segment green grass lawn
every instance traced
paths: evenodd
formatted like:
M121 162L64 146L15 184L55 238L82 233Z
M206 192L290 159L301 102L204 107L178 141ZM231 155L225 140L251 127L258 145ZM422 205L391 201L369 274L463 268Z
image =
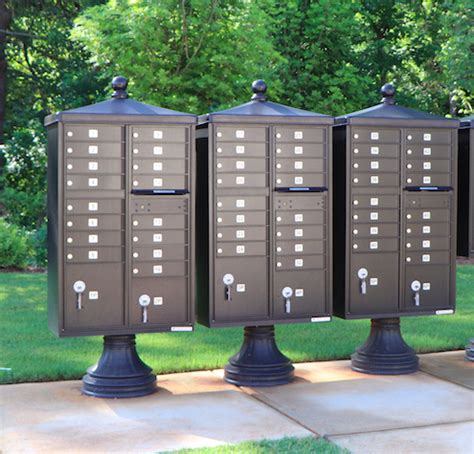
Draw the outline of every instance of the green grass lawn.
M11 372L0 370L0 382L16 382L41 381L80 378L87 368L99 358L102 347L102 337L56 338L47 328L47 307L46 275L30 273L0 273L0 368L11 368ZM242 341L242 328L210 329L197 325L195 333L167 333L139 335L137 339L138 350L143 360L154 369L157 374L223 367L229 357L239 349ZM445 316L407 317L402 320L402 330L406 341L419 352L439 351L461 349L474 334L474 265L459 265L457 277L458 290L456 315ZM355 348L365 340L369 331L369 320L348 321L335 319L332 323L280 325L276 328L278 344L282 351L295 362L348 358Z
M214 447L210 448L186 449L177 451L178 454L276 454L280 453L291 454L349 454L349 451L323 439L311 437L299 438L288 437L280 440L264 440L256 442L246 442L235 445Z

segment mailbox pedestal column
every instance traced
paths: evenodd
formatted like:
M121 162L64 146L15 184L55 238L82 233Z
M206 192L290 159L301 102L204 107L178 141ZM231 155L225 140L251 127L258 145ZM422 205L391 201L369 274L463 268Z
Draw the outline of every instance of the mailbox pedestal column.
M474 338L471 338L469 343L465 348L465 359L469 361L474 362Z
M289 359L280 352L275 341L274 325L271 326L249 326L244 328L244 341L239 352L230 358L228 363L225 367L225 380L229 383L240 386L271 386L287 384L294 378L294 368Z
M371 319L371 329L369 337L365 343L351 356L352 369L356 371L369 374L390 375L397 375L415 373L418 369L418 358L413 349L408 346L404 341L401 335L399 318L388 318L386 319Z
M82 392L87 395L98 397L113 398L136 397L147 395L156 391L156 376L152 373L152 369L142 362L136 350L135 335L116 335L112 336L104 336L104 346L102 354L97 364L88 368L87 373L82 379L83 383Z

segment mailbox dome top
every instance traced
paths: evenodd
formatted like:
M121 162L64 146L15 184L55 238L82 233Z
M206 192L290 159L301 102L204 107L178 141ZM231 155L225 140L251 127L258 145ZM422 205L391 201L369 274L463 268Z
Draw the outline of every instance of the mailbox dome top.
M380 104L361 110L337 117L336 118L336 124L354 123L365 124L370 120L376 122L382 121L388 125L398 126L407 121L412 122L420 119L426 126L426 121L431 121L433 125L441 126L456 127L459 125L459 121L454 119L444 117L402 106L395 104L395 94L396 90L394 85L390 83L386 83L381 88L380 92L383 97Z
M114 119L111 117L118 117L116 121L123 121L122 116L128 116L127 121L139 120L143 121L145 116L147 121L164 121L159 117L168 117L171 121L170 117L174 117L173 121L177 121L181 123L196 123L196 115L176 111L147 104L130 99L126 90L128 85L127 79L122 76L115 76L112 81L112 87L114 91L111 99L97 103L65 111L50 115L45 118L45 125L47 126L58 121L91 121L102 120L102 116L109 116L108 121Z
M249 118L252 117L266 117L264 121L268 123L274 122L304 120L305 122L316 123L333 124L334 120L331 116L295 108L268 101L266 96L267 88L265 81L258 79L253 82L251 87L254 94L251 98L251 101L238 106L200 116L199 123L204 123L208 121L234 121L257 122L259 118Z

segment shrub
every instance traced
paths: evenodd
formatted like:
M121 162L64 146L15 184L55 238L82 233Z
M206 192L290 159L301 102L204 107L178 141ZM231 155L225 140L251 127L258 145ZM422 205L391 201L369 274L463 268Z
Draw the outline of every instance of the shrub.
M27 233L17 226L7 223L4 219L0 218L0 268L5 267L13 267L23 269L26 267L31 256L31 251Z
M47 224L45 221L38 230L31 232L31 236L30 236L33 259L33 264L37 267L45 267L47 264Z

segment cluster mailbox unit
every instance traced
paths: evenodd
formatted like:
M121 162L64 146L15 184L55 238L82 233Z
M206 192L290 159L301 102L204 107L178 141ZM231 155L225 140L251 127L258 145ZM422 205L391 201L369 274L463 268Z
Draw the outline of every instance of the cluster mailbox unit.
M128 99L126 79L118 77L113 80L113 99L93 105L58 113L45 119L48 130L48 157L49 327L60 336L106 335L104 355L108 360L100 362L84 378L84 392L95 395L123 394L128 395L146 394L153 389L155 378L135 354L134 333L192 330L194 317L193 242L194 133L196 116L147 105ZM128 349L132 363L122 371L122 377L129 372L131 379L123 391L106 376L110 374L111 352L123 352Z
M455 301L456 213L457 129L460 121L440 117L395 105L393 86L387 84L382 88L383 102L373 107L337 118L334 133L334 314L346 318L372 318L371 337L352 357L353 368L362 372L386 374L411 372L417 369L417 357L400 336L399 317L403 315L453 314Z
M200 240L196 245L198 276L198 321L207 326L246 326L244 347L226 366L226 381L239 384L271 384L287 382L292 377L293 368L287 359L273 346L274 323L328 321L331 313L331 250L330 153L332 117L283 106L266 100L266 84L256 80L252 86L254 94L250 103L200 117L197 130L197 234ZM265 345L263 353L257 345Z

